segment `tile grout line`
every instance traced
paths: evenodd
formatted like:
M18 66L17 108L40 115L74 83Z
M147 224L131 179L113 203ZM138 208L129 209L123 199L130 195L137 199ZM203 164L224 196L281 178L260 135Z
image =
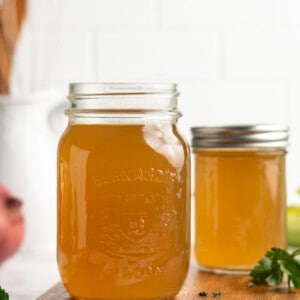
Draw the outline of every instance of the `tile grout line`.
M158 31L161 31L163 28L163 16L162 5L161 1L163 0L156 0L155 5L155 10L156 22Z
M226 80L226 59L225 40L225 32L223 31L219 31L217 34L217 44L218 50L217 63L217 67L219 71L219 77L221 82L225 82Z

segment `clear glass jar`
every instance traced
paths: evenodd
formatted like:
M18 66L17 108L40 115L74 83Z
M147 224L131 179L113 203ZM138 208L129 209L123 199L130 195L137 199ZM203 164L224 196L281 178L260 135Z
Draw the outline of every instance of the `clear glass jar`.
M288 135L287 127L274 124L266 124L264 125L252 125L212 127L198 127L192 128L193 140L192 144L195 157L195 251L196 259L202 269L218 273L248 272L272 246L286 248L286 198L285 175L285 158Z
M173 297L180 289L188 272L190 252L190 160L189 147L177 129L176 123L181 114L177 109L177 92L175 84L117 83L76 83L70 85L70 107L66 112L69 118L69 124L60 141L58 152L58 266L64 286L73 297L83 299L162 299Z

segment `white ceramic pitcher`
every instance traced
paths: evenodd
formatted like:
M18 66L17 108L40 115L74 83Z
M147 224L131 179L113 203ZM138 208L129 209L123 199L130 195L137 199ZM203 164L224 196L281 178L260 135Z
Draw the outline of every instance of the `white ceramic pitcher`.
M25 238L23 244L23 249L29 250L33 249L55 251L56 243L56 152L58 140L64 126L63 104L58 105L58 99L53 99L53 97L44 95L40 96L32 96L20 99L16 99L11 97L0 97L0 182L9 188L14 195L23 200L23 205L22 209L25 217Z

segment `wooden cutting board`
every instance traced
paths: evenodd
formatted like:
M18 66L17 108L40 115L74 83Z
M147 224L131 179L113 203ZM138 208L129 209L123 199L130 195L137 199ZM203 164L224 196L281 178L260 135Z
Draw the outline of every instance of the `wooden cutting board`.
M247 283L251 280L249 276L231 275L217 275L200 271L199 270L195 263L193 263L190 268L189 274L185 283L178 295L173 298L173 300L190 300L213 299L240 299L244 300L251 299L271 300L276 299L300 300L300 289L295 289L291 292L289 292L285 285L274 288L263 286L256 286L249 288ZM61 283L58 283L38 298L37 300L73 300L68 294ZM200 297L198 293L204 290L210 294L206 297ZM221 297L215 298L211 293L215 291L221 291Z

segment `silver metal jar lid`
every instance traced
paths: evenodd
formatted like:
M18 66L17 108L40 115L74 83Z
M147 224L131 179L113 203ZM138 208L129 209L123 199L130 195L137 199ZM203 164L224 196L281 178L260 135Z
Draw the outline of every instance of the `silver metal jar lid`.
M195 148L286 148L288 144L288 126L279 124L254 124L250 125L238 125L216 126L193 127L191 130L192 132L192 147Z

